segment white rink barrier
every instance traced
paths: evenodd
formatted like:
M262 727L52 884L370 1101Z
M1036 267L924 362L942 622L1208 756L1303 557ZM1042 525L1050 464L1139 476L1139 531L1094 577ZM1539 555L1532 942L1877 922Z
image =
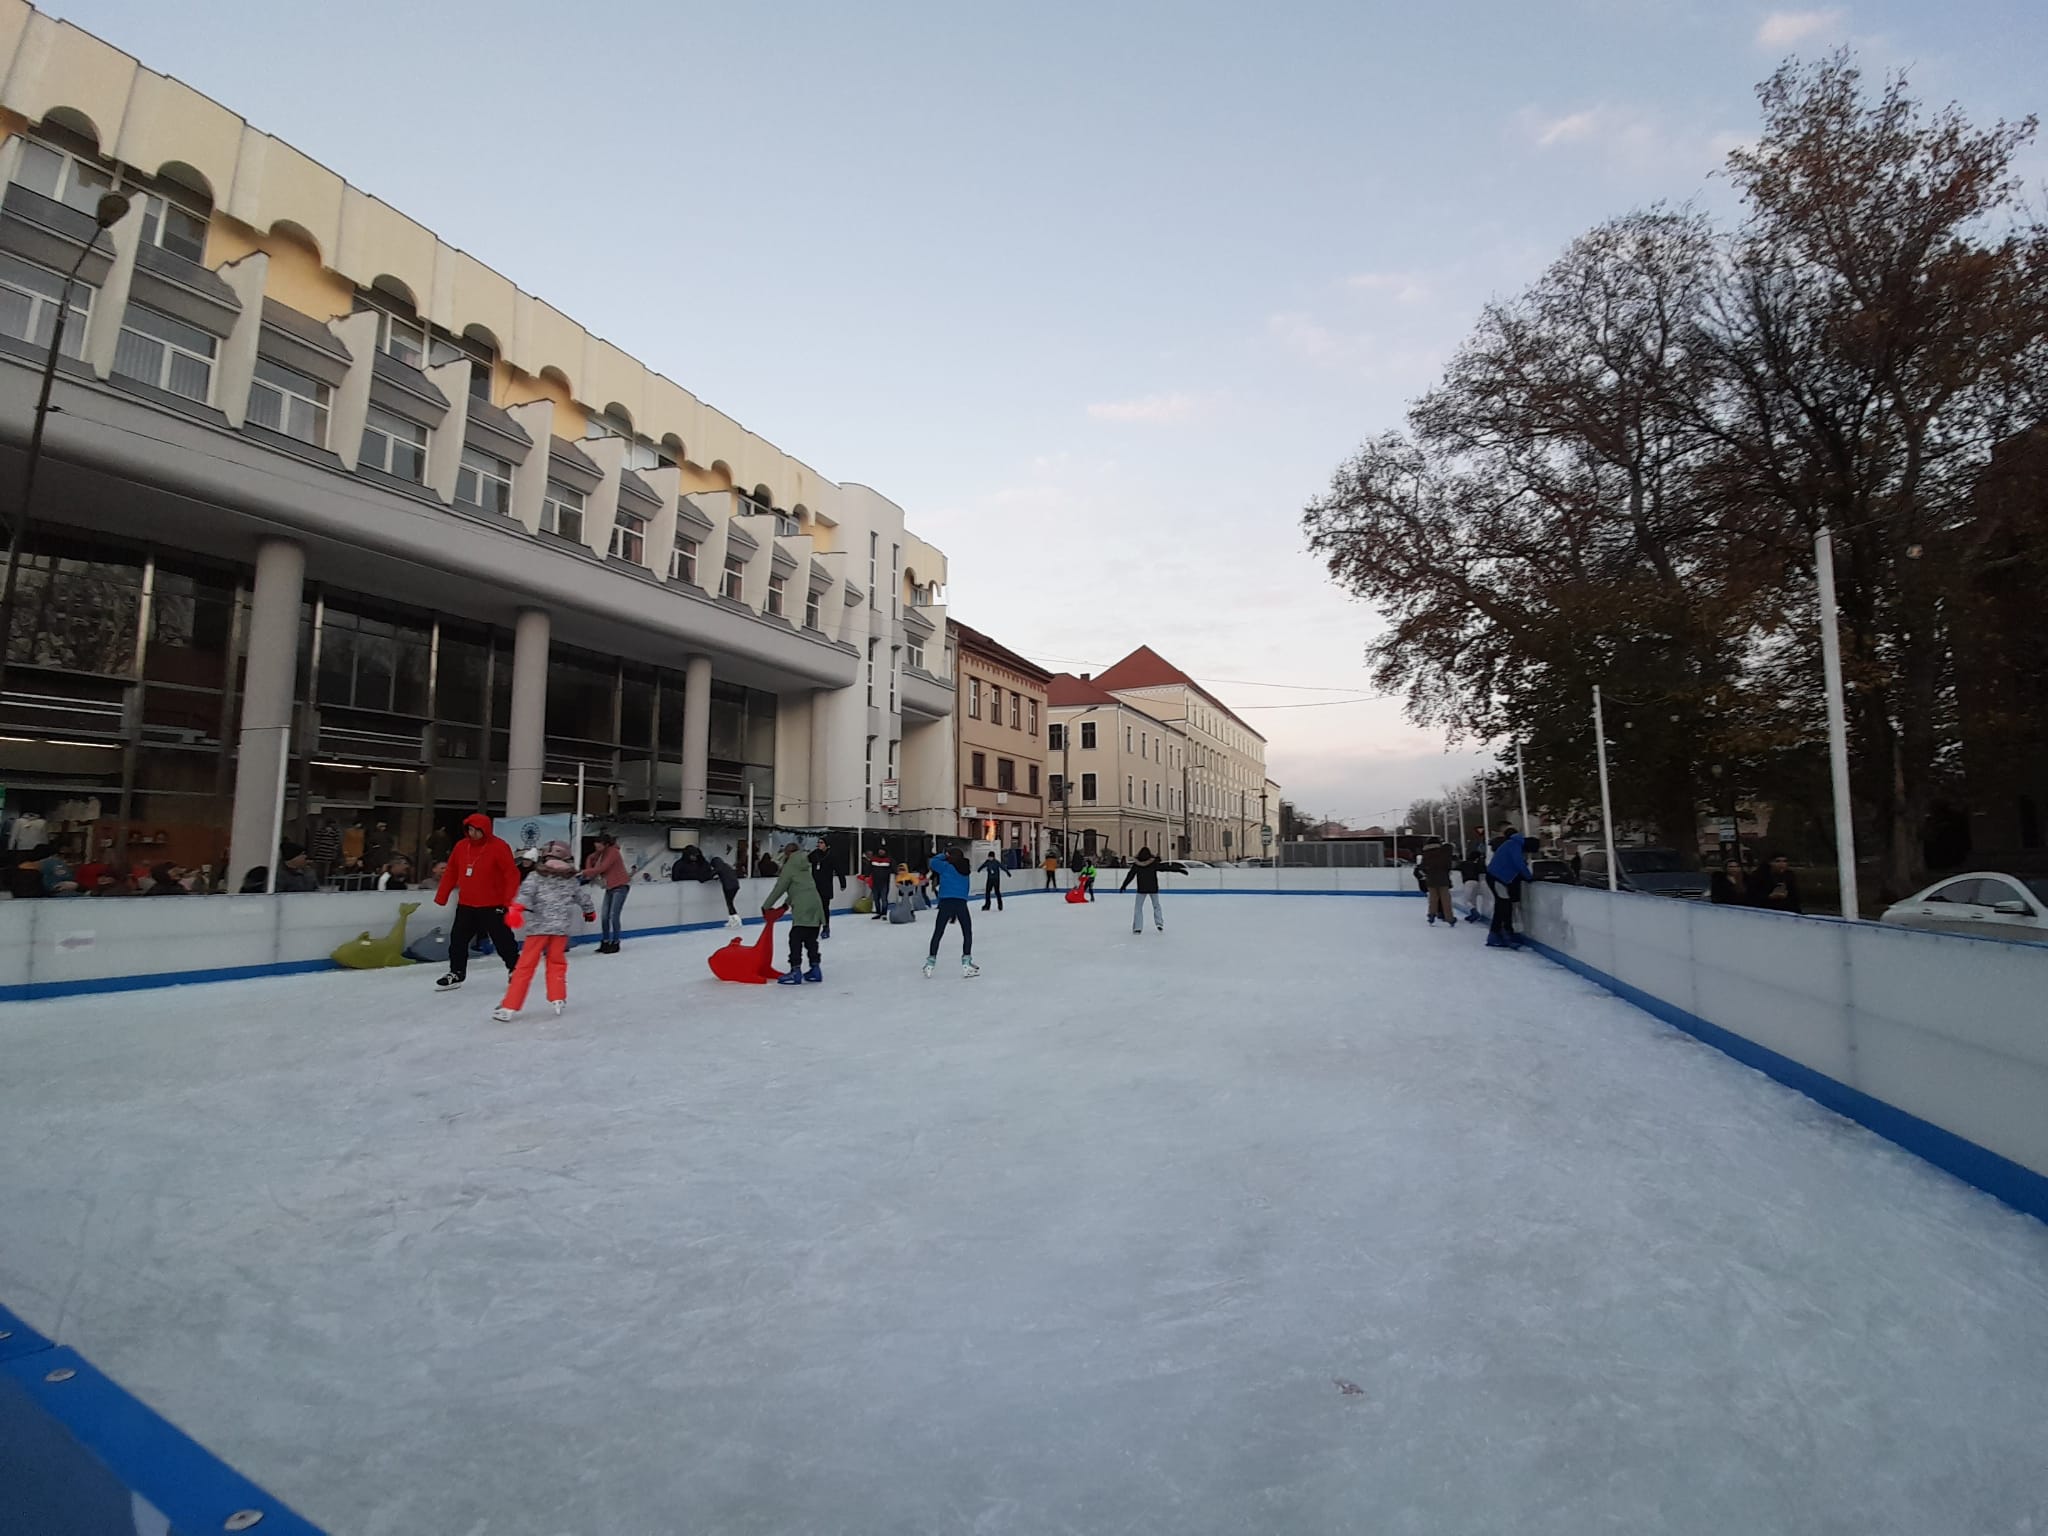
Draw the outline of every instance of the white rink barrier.
M435 907L432 890L403 892L325 892L282 895L104 899L85 897L0 901L0 1001L225 980L330 968L332 951L365 930L378 937L390 930L402 901L422 904L407 926L408 943L451 921L454 908ZM1243 870L1200 870L1162 877L1168 893L1397 894L1413 890L1412 877L1387 870ZM727 913L716 882L635 882L621 918L628 938L723 926ZM741 917L755 923L772 880L744 880L734 903ZM1027 868L1005 876L1005 895L1021 896L1043 889L1042 872ZM1098 896L1112 895L1124 872L1105 868L1098 875ZM834 912L846 912L861 885L831 893ZM1061 872L1061 889L1071 884L1071 874ZM594 943L595 925L582 937Z
M1542 952L1662 1018L2021 1209L2048 1221L2048 947L1621 893L1538 883L1526 904L1528 937Z

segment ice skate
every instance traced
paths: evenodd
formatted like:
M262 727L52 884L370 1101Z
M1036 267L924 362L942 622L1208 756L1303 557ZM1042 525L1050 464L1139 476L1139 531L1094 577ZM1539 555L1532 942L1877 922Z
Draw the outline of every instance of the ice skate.
M566 1006L566 999L552 1001L551 1005L554 1013L557 1017L563 1016Z
M445 992L452 991L461 987L465 978L449 973L438 979L435 984L437 991Z
M935 973L936 965L936 957L926 959L922 967L922 975L929 980Z
M726 929L737 929L743 926L742 920L736 913L728 916L725 922Z
M496 1022L512 1022L516 1017L515 1011L509 1008L501 1006L493 1010L491 1017Z
M778 978L777 984L786 986L803 984L805 979L802 973L793 968Z
M971 958L963 958L961 973L963 979L972 979L979 976L980 969Z
M806 983L822 983L823 979L821 968L814 964L805 971L803 978Z

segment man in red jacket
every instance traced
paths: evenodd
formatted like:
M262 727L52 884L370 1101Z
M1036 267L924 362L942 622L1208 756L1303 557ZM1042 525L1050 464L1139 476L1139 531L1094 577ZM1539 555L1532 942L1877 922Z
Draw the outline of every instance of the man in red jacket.
M451 891L457 893L457 910L450 932L448 958L449 972L436 982L438 990L451 991L464 984L472 941L480 935L489 939L510 974L517 964L518 948L506 923L506 910L516 897L520 878L508 844L493 834L491 819L480 813L465 818L465 838L451 851L435 900L437 905L446 905Z

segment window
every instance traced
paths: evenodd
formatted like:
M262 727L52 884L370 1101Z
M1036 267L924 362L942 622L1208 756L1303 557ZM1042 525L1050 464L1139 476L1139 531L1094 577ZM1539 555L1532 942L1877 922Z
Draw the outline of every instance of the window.
M985 781L986 755L981 752L975 752L971 755L970 782L971 787L984 787Z
M1040 792L1040 767L1036 764L1031 764L1027 766L1028 780L1028 793L1033 796L1037 796Z
M1016 790L1015 762L1007 758L997 758L997 788L1002 791L1009 792Z
M1053 773L1048 776L1048 800L1053 803L1059 803L1063 801L1065 788L1063 774Z
M1039 734L1039 704L1037 700L1033 699L1028 701L1028 733L1034 737Z
M1126 725L1125 734L1125 744L1124 749L1127 754L1134 750L1132 726Z
M638 565L644 565L647 520L637 514L620 509L616 514L609 549L610 556Z
M822 621L820 592L813 589L807 592L804 617L804 628L812 630L820 630Z
M869 542L870 546L868 562L868 584L869 606L872 611L878 607L878 600L876 592L879 539L878 534L871 532Z
M575 542L583 542L585 499L582 492L557 480L549 479L546 483L540 526L542 530Z
M1061 723L1050 723L1047 729L1047 741L1048 749L1054 751L1064 751L1066 726Z
M424 322L382 306L399 301L381 294L366 304L378 314L376 347L415 369L424 369L428 364L428 329Z
M16 182L87 214L95 214L99 198L116 187L112 170L81 154L69 153L38 142L24 140ZM131 178L122 178L120 188L143 202L142 240L195 262L203 261L208 214L145 189ZM174 187L176 194L198 204L205 201L198 193ZM164 180L152 184L165 187Z
M1084 773L1081 777L1081 792L1080 797L1083 802L1095 802L1097 798L1097 775L1093 773Z
M330 399L329 385L265 358L257 358L248 406L248 420L315 446L325 447Z
M1022 729L1022 703L1021 696L1013 690L1010 697L1009 727L1013 729Z
M922 641L914 638L908 640L907 649L907 660L909 666L921 671L925 669L925 661Z
M981 681L977 678L970 678L968 682L969 688L969 717L977 720L981 718Z
M900 616L901 587L900 570L900 546L892 544L891 575L891 612L892 618Z
M874 679L875 661L879 642L871 637L867 644L866 673L866 703L872 709L875 701Z
M899 648L891 647L890 654L888 681L888 708L892 713L897 711L897 679L900 654Z
M991 723L1000 726L1002 722L1003 698L1003 690L998 686L992 685L990 690L989 709L989 716Z
M1141 781L1139 785L1139 797L1142 806L1149 806L1149 782Z
M53 333L57 308L64 285L64 276L5 254L0 254L0 332L46 349ZM76 358L82 356L86 325L94 290L82 282L74 282L67 316L64 355Z
M512 467L510 463L472 448L464 448L456 488L456 502L501 515L509 515L511 510L511 485Z
M1126 793L1126 805L1131 800L1137 798L1137 794L1133 777L1127 774Z
M1097 722L1084 720L1081 724L1080 737L1080 747L1084 750L1094 750L1097 745Z
M1139 745L1141 760L1149 757L1149 738L1147 733L1141 731L1139 735Z
M204 403L210 399L213 362L218 344L217 339L184 322L142 305L130 304L116 347L113 373Z
M737 554L728 554L725 559L721 590L721 596L736 601L742 600L742 587L744 572L744 560Z
M801 528L796 518L779 510L774 512L777 537L794 538L801 535Z
M672 579L695 584L697 579L697 542L679 531L675 537L671 558L670 573Z

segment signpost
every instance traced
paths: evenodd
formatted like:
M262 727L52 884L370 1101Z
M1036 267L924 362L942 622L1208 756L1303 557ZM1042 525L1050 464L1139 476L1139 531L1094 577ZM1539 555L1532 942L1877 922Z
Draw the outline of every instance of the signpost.
M1260 829L1260 839L1262 847L1269 848L1274 844L1274 830L1270 824L1263 824Z
M896 812L900 806L900 781L894 777L881 780L879 802L882 809L889 812Z

